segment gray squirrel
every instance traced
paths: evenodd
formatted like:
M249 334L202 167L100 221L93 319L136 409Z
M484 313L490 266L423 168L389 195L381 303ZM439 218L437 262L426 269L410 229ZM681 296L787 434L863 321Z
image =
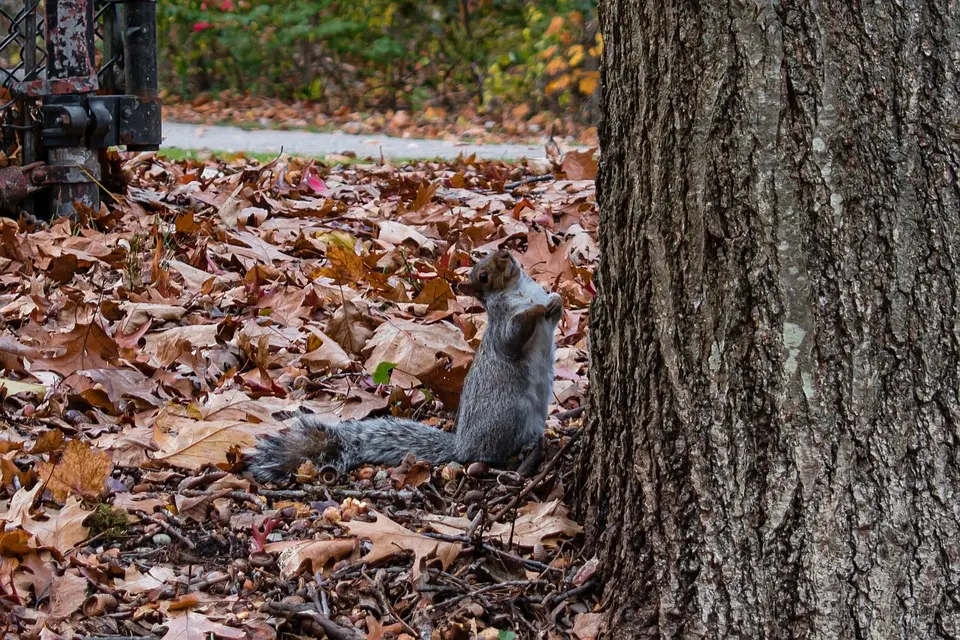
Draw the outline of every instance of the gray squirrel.
M290 476L307 459L318 467L331 466L342 473L366 463L396 466L410 453L433 464L481 462L495 464L504 462L525 448L538 445L542 437L553 388L555 351L554 333L563 311L561 296L547 292L527 274L510 251L498 250L480 260L471 270L468 281L459 287L479 300L488 313L487 328L465 380L453 432L448 432L411 420L388 417L332 422L307 414L283 432L261 438L251 456L250 469L257 482L278 481Z

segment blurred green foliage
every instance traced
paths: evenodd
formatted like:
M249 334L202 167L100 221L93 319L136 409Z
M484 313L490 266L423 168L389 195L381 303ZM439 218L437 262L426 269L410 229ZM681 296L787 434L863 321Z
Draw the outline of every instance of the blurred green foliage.
M314 100L334 109L456 107L467 102L486 109L527 105L533 110L562 111L589 121L599 75L597 69L601 47L594 0L556 0L533 2L510 0L387 1L383 0L166 0L157 4L162 80L168 91L187 97L203 92L229 89L272 97Z

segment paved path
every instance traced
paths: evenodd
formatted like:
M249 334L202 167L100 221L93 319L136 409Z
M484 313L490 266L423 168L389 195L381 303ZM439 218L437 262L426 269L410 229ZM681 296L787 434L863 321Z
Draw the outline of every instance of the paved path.
M438 158L452 159L461 153L468 155L475 153L479 159L545 159L545 145L493 144L475 145L438 140L395 138L383 135L353 135L342 133L317 133L304 131L250 130L228 126L214 126L163 122L163 146L195 150L276 153L282 150L295 155L318 156L354 152L359 157L379 157L381 150L385 157L400 158Z

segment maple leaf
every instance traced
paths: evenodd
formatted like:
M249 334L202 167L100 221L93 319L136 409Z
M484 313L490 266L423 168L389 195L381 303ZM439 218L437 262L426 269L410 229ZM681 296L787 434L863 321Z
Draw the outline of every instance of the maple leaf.
M282 541L266 544L263 549L268 553L279 553L278 561L282 577L289 579L306 570L310 574L321 573L325 575L329 573L336 562L354 553L358 548L358 541L350 539L328 539L326 540L306 540Z
M56 464L45 462L37 462L37 473L57 500L63 500L67 495L74 494L93 499L99 495L112 468L112 463L109 455L77 440L72 440L67 444L64 454Z
M109 367L119 356L119 346L96 322L84 325L78 323L71 332L56 335L50 345L64 348L64 352L54 357L37 359L31 369L41 371L53 371L65 377L83 369L93 369Z
M331 278L336 284L352 285L361 282L367 274L367 269L362 260L352 249L347 249L340 246L331 246L326 253L330 266L319 271L320 275Z
M186 611L171 617L167 624L167 632L161 640L207 640L210 635L229 640L243 640L246 636L243 630L231 627L218 623L199 613L192 611Z
M367 554L360 558L359 562L372 563L399 553L410 552L414 554L412 576L415 583L419 581L422 572L421 563L431 559L437 559L445 570L459 554L462 548L460 544L435 539L410 531L384 515L370 509L369 513L377 517L376 522L365 522L356 520L341 523L352 534L372 541L372 548Z
M48 518L42 521L31 519L24 522L23 528L33 534L43 546L53 548L65 553L87 538L89 531L82 523L93 512L83 508L79 498L72 496L62 509L52 512L47 512Z

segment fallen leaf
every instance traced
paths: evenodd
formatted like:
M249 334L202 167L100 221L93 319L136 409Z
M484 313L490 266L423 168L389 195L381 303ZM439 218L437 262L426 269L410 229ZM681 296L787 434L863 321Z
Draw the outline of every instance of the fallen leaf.
M417 487L429 480L431 476L431 468L429 464L417 461L415 456L411 453L404 458L400 465L394 468L390 476L393 481L396 488L401 488L405 486Z
M409 320L398 319L380 325L366 348L372 350L364 365L368 372L373 373L382 362L397 363L392 373L392 383L405 389L425 384L435 391L448 406L455 406L468 368L473 356L473 351L464 339L462 333L452 325L442 322L426 325Z
M74 494L90 498L96 498L102 490L112 467L111 459L107 454L77 440L72 440L67 444L64 454L55 465L48 462L37 462L37 473L57 500L63 500L67 495Z
M21 527L29 518L29 513L39 493L44 488L42 483L37 483L32 489L28 490L24 487L20 487L10 500L9 507L5 513L0 514L0 518L14 527Z
M44 520L31 519L24 522L23 527L35 536L41 545L56 549L62 553L66 553L88 537L89 529L81 524L93 512L82 507L80 499L72 495L61 510L45 512L48 518Z
M40 371L49 370L60 374L65 377L81 370L109 367L119 356L119 347L97 322L85 325L79 324L70 332L54 336L50 346L63 347L63 352L54 357L37 359L31 369Z
M594 156L596 149L590 149L586 151L569 150L564 157L561 168L569 180L595 180L598 170L598 163Z
M444 278L435 278L428 281L413 302L417 304L426 304L429 311L443 309L447 309L447 301L457 298L456 297L449 283Z
M404 552L412 552L414 556L412 575L414 583L418 583L422 571L420 563L434 558L439 561L443 569L447 568L459 554L462 548L460 544L435 539L410 531L382 514L370 509L369 513L378 519L374 522L366 522L354 520L342 524L351 534L371 540L373 546L369 553L360 558L358 562L371 563Z
M0 378L0 388L5 389L8 396L16 395L22 393L27 393L42 397L46 394L48 387L41 384L27 383L19 381L11 380L7 378Z
M54 582L48 616L55 620L60 620L68 617L81 606L86 598L87 580L83 577L72 572L68 571L59 579Z
M602 613L583 612L574 616L574 623L572 632L578 640L594 640L599 636L602 617Z
M207 640L211 634L217 637L229 640L241 640L246 637L243 630L221 624L213 621L201 614L193 611L186 611L171 617L167 623L167 632L161 640Z
M177 436L164 442L159 451L150 456L155 460L186 469L196 470L204 466L227 462L227 452L235 447L245 448L254 446L257 437L274 431L275 425L261 424L232 420L220 420L206 421L184 418L176 422L178 432Z
M142 573L132 564L126 569L124 579L117 579L115 583L118 591L122 591L132 595L148 592L167 585L172 587L177 581L176 571L168 567L158 566L151 567L146 573Z
M353 364L353 360L335 340L319 331L315 331L314 334L320 343L299 358L299 362L307 366L311 372L326 371L334 372L348 368ZM310 344L308 338L308 349Z
M359 355L363 350L374 333L376 324L371 315L369 305L361 300L345 300L341 306L336 310L326 325L324 332L334 340L349 354Z
M281 571L281 576L285 579L289 579L306 570L309 574L319 573L328 574L336 562L354 553L358 548L358 541L351 539L328 539L326 540L308 540L282 541L266 544L263 549L268 553L279 553L278 561Z

